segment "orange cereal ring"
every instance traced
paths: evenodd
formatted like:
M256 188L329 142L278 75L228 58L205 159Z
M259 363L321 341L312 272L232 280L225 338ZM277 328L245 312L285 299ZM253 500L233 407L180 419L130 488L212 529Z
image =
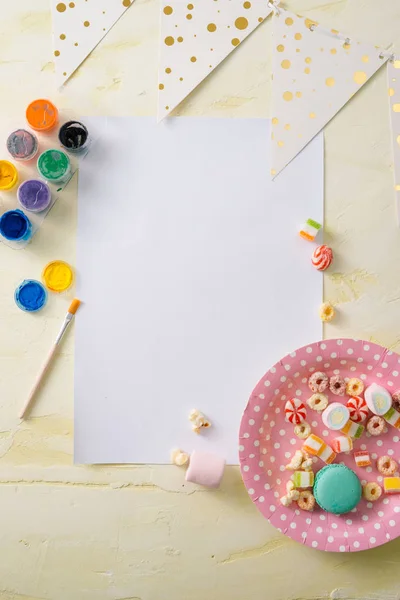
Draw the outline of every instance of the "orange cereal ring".
M351 378L347 381L346 388L346 392L349 396L356 397L361 395L364 390L364 384L360 379L356 378Z
M377 468L380 473L385 476L390 476L394 475L398 468L398 465L395 460L386 455L381 457L377 461Z
M298 505L301 510L310 511L314 510L315 504L315 499L313 495L310 491L306 490L301 492L300 491L300 496L297 502Z
M363 495L365 499L372 502L378 500L382 493L382 489L378 483L374 482L370 482L363 486Z
M311 427L307 422L303 421L303 422L299 424L294 427L294 432L297 437L301 439L307 439L311 433Z
M367 427L367 431L373 436L377 436L383 433L385 426L385 422L383 418L379 416L372 416L368 421L366 427Z
M314 393L307 401L307 403L310 408L318 412L322 412L328 405L328 398L325 394L319 393Z

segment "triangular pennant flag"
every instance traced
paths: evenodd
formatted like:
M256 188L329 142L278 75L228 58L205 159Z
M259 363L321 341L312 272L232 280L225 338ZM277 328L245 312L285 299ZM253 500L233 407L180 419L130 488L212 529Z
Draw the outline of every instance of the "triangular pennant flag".
M273 16L273 76L272 99L272 166L271 175L276 176L300 152L387 60L375 46L357 42L352 39L347 39L336 30L322 30L317 23L279 8L279 13Z
M176 0L162 0L161 8L158 115L159 120L165 117L225 59L247 37L251 34L272 11L265 0L254 0L241 2L228 0L203 0L199 3Z
M390 106L390 115L392 136L393 152L394 187L396 196L396 203L398 222L400 227L400 60L395 60L387 63L388 90Z
M55 61L57 86L61 86L75 71L129 7L133 0L97 0L90 2L86 0L75 0L71 2L60 2L56 0L51 0L53 42Z

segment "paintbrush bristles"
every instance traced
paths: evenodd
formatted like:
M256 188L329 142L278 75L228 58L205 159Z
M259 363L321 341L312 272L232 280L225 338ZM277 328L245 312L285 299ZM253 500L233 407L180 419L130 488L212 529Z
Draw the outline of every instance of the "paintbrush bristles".
M72 302L67 312L74 315L78 309L81 303L81 301L80 300L75 298Z

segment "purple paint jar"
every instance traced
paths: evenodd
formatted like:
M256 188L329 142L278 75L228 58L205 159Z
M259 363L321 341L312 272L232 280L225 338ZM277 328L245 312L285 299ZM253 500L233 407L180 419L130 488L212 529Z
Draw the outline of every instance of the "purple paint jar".
M18 188L17 194L19 203L25 210L33 212L40 212L48 208L51 202L51 192L49 186L41 180L31 179L22 183Z

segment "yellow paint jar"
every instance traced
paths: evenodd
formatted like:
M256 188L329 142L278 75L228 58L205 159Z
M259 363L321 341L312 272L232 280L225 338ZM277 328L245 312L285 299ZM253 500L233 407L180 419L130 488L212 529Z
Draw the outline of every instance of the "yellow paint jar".
M42 273L42 280L48 290L57 293L65 292L72 284L74 280L74 273L72 267L64 261L56 260L47 264Z
M18 179L18 172L15 166L10 162L6 160L0 160L0 191L8 191L12 189L17 183Z

